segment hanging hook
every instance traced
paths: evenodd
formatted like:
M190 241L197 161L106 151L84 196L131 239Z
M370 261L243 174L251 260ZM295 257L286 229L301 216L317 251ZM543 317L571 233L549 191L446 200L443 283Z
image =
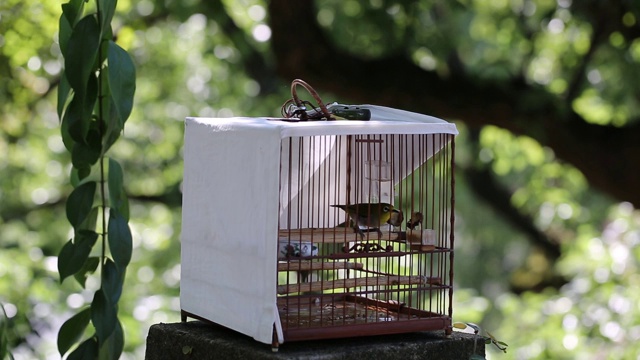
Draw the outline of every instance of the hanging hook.
M320 118L324 117L328 120L335 120L318 94L308 83L300 79L294 79L291 84L291 89L292 99L287 100L282 106L281 111L282 115L288 118L297 116L302 120L309 120L309 116L307 112L307 105L310 105L313 110L317 108L307 101L304 101L299 98L296 88L299 85L305 88L317 102L320 109Z

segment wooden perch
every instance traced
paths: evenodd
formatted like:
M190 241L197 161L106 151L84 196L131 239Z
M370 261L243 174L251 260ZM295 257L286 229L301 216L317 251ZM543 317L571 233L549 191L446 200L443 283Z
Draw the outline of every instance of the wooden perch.
M321 270L327 270L350 269L363 269L363 263L344 262L344 261L339 262L331 261L327 262L309 261L292 261L288 263L278 263L278 271L288 271Z
M437 248L433 245L428 245L414 244L410 244L410 249L416 251L426 252L427 251L432 251L436 249Z
M330 289L345 288L368 286L382 286L399 285L422 284L440 285L442 280L438 277L406 276L380 276L378 277L368 277L344 279L317 281L307 283L282 285L277 286L277 293L282 294L297 293L305 291L312 291L317 292Z
M291 242L300 241L309 241L315 243L343 243L348 242L361 241L360 235L358 234L351 228L335 227L337 228L321 228L313 229L309 228L303 229L283 229L279 230L279 238L289 238ZM386 231L382 231L383 236L379 239L377 231L373 230L364 233L364 240L377 240L400 241L398 233Z

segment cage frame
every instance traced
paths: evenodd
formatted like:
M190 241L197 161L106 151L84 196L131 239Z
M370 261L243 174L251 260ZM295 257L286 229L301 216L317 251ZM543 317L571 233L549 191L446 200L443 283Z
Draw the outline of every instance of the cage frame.
M232 152L232 148L217 147L215 156L201 156L196 162L189 159L195 152L211 150L205 143L210 144L221 136L230 136L229 130L238 130L240 136L249 137L240 144L229 141L225 143L240 146L249 146L259 138L270 149L260 155L256 163L269 158L266 168L274 168L273 155L278 154L277 166L281 168L282 140L294 137L315 136L322 133L341 136L389 134L393 135L416 134L447 134L451 148L449 162L450 190L449 248L429 250L428 253L448 253L448 284L440 285L448 294L446 314L440 314L423 319L397 322L356 324L347 326L293 329L282 326L278 306L279 301L277 279L267 297L273 296L274 307L261 314L268 320L259 322L260 331L248 331L246 324L239 324L219 319L211 312L202 309L203 298L193 301L189 298L199 291L192 281L181 285L181 321L192 318L219 324L251 336L262 343L271 343L274 348L286 341L293 341L390 334L432 330L444 330L448 335L451 331L452 315L454 241L455 205L455 136L458 132L453 124L440 122L388 121L289 122L282 119L254 118L229 118L225 119L187 118L185 136L185 174L183 208L183 246L203 228L185 231L185 226L194 225L198 220L191 219L193 203L203 205L202 199L194 200L200 192L207 192L210 186L203 179L215 173L208 171L194 175L204 166L214 166ZM194 260L202 262L206 259L201 256L194 257L192 249L182 253L182 274L188 273L185 279L193 278L195 273L207 269L202 264L189 268ZM275 215L279 211L272 208L274 216L267 216L268 221L276 223L275 232L272 224L263 229L272 244L266 248L275 248L273 238L280 238L280 222ZM235 175L250 176L251 168L244 169L236 166L231 171L219 172L214 176L213 184L225 184L224 173L231 177ZM270 201L277 199L276 204L280 208L281 172L277 177L277 185L271 179L269 185ZM268 266L274 275L278 273L278 258L274 256L273 263ZM241 186L258 185L257 181L243 181ZM273 320L269 328L269 337L266 336L266 323ZM204 206L210 215L214 212L212 206ZM199 138L200 144L194 147L193 140ZM378 306L392 306L388 304L369 303ZM373 301L354 298L355 301ZM203 291L211 293L211 288ZM231 164L228 160L221 163ZM210 226L205 229L211 231Z

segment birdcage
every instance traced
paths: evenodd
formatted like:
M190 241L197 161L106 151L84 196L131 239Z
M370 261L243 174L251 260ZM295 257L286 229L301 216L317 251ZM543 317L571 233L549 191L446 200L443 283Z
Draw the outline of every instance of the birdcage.
M186 121L183 197L181 305L183 321L189 317L213 322L254 337L258 341L276 345L290 341L441 330L450 333L452 328L454 191L454 137L457 133L455 125L427 116L414 114L401 120L380 116L383 120L357 121L308 121L292 122L281 119L253 118L210 119L189 117Z

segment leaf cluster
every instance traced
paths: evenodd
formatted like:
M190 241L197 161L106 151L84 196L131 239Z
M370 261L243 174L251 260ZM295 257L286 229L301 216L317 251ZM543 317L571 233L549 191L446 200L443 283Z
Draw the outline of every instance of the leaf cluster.
M96 0L95 11L85 8L85 0L72 0L62 6L63 11L60 20L60 48L64 58L64 71L59 86L57 106L64 146L71 155L73 170L71 182L74 187L66 202L66 216L73 229L73 237L61 249L58 259L58 268L61 282L71 275L84 287L88 276L100 269L100 287L95 291L91 304L66 321L60 329L58 336L58 350L63 356L79 341L91 321L96 334L81 342L69 355L68 359L105 357L118 359L124 348L124 333L118 317L118 303L121 296L126 270L132 255L132 235L128 225L129 217L128 199L123 188L123 170L118 162L105 156L110 147L117 141L132 110L135 87L135 69L131 56L113 40L111 24L117 2L113 0ZM96 246L100 250L93 255Z

